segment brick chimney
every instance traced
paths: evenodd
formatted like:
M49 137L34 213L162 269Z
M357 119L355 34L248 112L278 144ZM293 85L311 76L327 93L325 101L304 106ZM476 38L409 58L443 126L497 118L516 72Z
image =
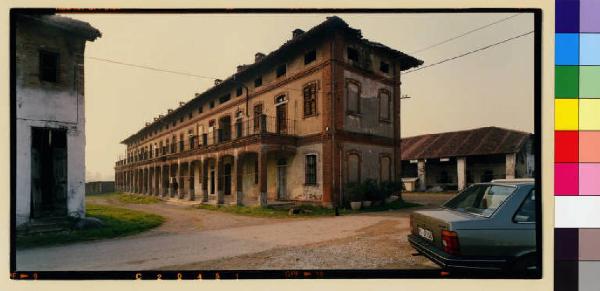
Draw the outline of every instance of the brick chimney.
M296 38L304 33L305 32L301 29L298 29L298 28L292 31L292 39L296 39Z
M255 55L255 63L261 61L265 56L266 55L260 52L257 52Z

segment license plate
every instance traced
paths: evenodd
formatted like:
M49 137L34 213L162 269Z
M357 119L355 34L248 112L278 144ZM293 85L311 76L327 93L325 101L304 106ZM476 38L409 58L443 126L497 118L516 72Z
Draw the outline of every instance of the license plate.
M433 235L431 231L426 229L424 229L420 227L418 227L418 232L420 236L428 240L433 241Z

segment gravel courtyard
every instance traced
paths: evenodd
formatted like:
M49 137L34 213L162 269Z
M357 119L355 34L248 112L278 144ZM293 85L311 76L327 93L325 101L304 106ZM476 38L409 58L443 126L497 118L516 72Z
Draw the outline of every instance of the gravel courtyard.
M412 256L415 252L408 243L406 237L409 231L408 216L415 208L401 210L358 214L335 217L287 218L264 218L244 216L193 208L189 204L176 202L162 202L154 204L124 204L117 199L98 196L87 199L94 203L107 204L154 213L166 217L166 222L157 228L135 236L57 246L17 250L17 269L22 271L33 270L81 270L147 270L154 269L169 270L236 269L420 269L438 268L423 256ZM434 207L449 198L452 194L404 194L406 200L423 204L427 207Z

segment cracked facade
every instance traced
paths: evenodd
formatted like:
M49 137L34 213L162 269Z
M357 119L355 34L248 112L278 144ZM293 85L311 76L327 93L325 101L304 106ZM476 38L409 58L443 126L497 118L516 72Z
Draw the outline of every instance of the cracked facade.
M85 152L84 61L83 57L86 41L92 41L101 36L100 32L85 22L74 20L70 18L52 15L34 15L14 14L15 35L16 125L16 225L20 226L37 219L70 216L81 217L85 216Z
M121 191L223 204L252 205L265 205L270 201L296 201L332 206L346 201L343 189L346 183L371 178L381 181L392 180L400 181L400 72L422 65L422 61L381 44L364 39L359 30L350 27L339 17L329 17L326 21L305 32L296 28L292 33L292 38L270 54L257 53L253 64L238 66L237 73L224 80L216 80L214 87L149 122L147 125L121 142L127 146L127 158L115 162L115 187Z

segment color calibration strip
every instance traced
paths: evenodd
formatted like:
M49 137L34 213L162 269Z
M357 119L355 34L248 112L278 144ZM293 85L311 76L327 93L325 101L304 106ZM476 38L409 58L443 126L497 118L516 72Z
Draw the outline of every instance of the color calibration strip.
M555 290L576 290L583 291L600 290L600 56L600 0L556 0L555 57L555 193Z

